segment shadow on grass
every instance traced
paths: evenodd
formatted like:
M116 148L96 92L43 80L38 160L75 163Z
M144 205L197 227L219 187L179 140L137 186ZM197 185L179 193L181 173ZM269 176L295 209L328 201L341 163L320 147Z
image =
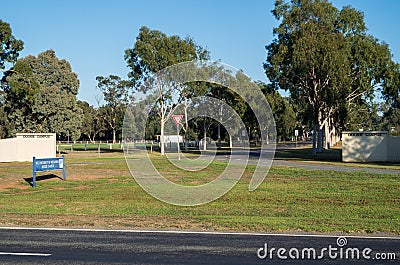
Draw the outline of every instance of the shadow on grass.
M281 160L296 160L315 161L338 162L342 162L342 149L335 148L333 149L325 150L321 153L317 153L317 156L314 158L312 154L312 148L297 148L299 149L291 148L281 148L275 150L274 159ZM224 148L216 150L216 156L227 156L231 155L230 149L226 147L222 147ZM201 155L205 151L201 151L197 148L189 148L187 151L183 150L180 150L184 153L189 153L197 155ZM258 158L260 154L260 148L251 148L249 154L250 158ZM176 149L166 149L165 152L176 152ZM240 154L240 151L236 150L237 154ZM158 150L154 148L153 151L157 152ZM213 153L211 150L207 152Z
M301 148L299 149L284 149L276 150L274 159L279 160L290 160L297 161L295 160L307 161L311 161L334 162L338 162L342 163L342 148L334 148L327 150L325 150L321 153L317 153L316 158L313 157L312 152L312 148ZM357 164L365 164L379 166L399 166L399 163L389 162L358 162ZM347 164L355 164L353 163L344 163Z
M337 162L341 162L342 160L342 150L340 149L333 149L325 150L321 153L317 153L316 157L314 158L312 154L312 148L302 148L300 149L284 149L276 150L275 153L275 159L296 160L305 160L320 161Z
M338 162L342 162L342 150L337 148L333 149L325 150L321 153L317 153L317 156L314 158L312 154L312 148L297 148L299 149L291 148L281 148L275 150L275 154L274 159L283 160L302 160L319 161ZM253 158L258 158L260 154L260 148L252 148L250 151L249 156ZM216 155L222 155L229 156L231 153L229 148L223 148L217 151ZM189 150L188 153L201 154L200 150Z
M40 181L51 179L59 179L63 180L64 179L54 174L45 174L47 175L36 176L36 180L37 182ZM24 178L24 179L29 185L33 187L33 179L32 177L30 178Z

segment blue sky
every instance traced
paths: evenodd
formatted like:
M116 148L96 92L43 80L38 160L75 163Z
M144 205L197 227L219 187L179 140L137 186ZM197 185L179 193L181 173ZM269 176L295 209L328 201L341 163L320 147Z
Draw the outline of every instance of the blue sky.
M35 55L49 49L55 50L58 58L68 60L79 77L81 86L78 98L87 101L91 104L96 104L95 96L99 94L96 90L95 76L115 74L125 78L128 71L123 56L126 49L132 47L141 26L157 29L169 35L190 36L199 44L210 50L212 59L217 60L243 70L248 75L255 80L269 82L261 66L266 57L265 46L273 40L272 29L278 23L271 14L274 4L274 0L232 1L192 1L188 0L166 1L103 1L77 0L61 1L40 0L30 1L15 0L2 2L0 12L0 19L11 24L14 35L25 42L25 47L21 54L22 57L30 54ZM400 0L334 0L333 3L338 9L345 5L350 5L364 12L366 23L370 33L379 39L388 43L396 62L400 62L400 37L397 28L400 24Z

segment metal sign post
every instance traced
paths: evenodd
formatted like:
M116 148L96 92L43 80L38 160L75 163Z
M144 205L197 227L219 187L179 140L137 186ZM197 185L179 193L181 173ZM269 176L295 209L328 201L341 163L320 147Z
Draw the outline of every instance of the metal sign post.
M297 150L297 139L299 131L299 130L296 129L295 132L295 146Z
M179 133L179 124L175 125L177 126L177 139L178 137L177 142L178 156L178 160L180 160L180 148Z
M180 115L172 115L172 117L176 124L177 128L177 144L178 156L178 160L180 160L180 148L179 131L179 125L181 122L183 118L183 115L179 114Z

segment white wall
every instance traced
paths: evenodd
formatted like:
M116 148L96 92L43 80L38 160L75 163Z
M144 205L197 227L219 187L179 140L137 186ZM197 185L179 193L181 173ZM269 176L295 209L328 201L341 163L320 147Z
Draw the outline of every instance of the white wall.
M17 147L18 161L32 161L32 157L34 156L37 158L45 158L56 157L56 133L37 133L35 134L17 134Z
M0 162L5 162L18 161L17 156L17 138L10 138L6 139L1 139L0 142Z
M19 134L18 133L16 138L4 139L0 140L0 162L21 161L31 161L34 156L37 158L45 158L56 157L56 133L23 133Z
M389 135L387 143L388 151L388 161L391 162L400 162L400 137L390 136Z
M342 132L342 160L345 162L400 162L400 137L389 136L387 131L365 131L361 132Z

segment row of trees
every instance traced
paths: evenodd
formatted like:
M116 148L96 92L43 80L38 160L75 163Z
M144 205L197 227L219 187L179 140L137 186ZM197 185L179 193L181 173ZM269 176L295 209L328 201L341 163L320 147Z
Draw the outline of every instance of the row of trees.
M266 46L267 58L263 65L271 84L257 83L273 110L279 140L291 138L295 129L312 132L314 154L334 144L343 130L378 129L400 131L400 66L393 61L388 45L367 34L363 13L347 6L339 10L326 0L293 0L289 2L277 0L272 13L281 24L273 30L275 38L272 43ZM18 59L18 53L23 47L23 42L14 38L7 23L1 21L0 68L4 70L0 93L0 137L12 136L17 132L57 132L59 139L121 139L124 114L129 102L144 104L141 98L148 96L158 97L158 108L148 109L143 105L142 111L147 110L150 115L147 123L146 138L153 139L163 132L163 127L179 101L185 106L194 96L208 96L223 100L235 110L243 120L251 138L257 140L260 136L260 129L251 108L234 92L221 85L202 82L190 83L177 96L159 91L150 91L143 85L145 80L164 68L186 61L210 59L210 52L199 45L190 37L169 36L159 31L142 27L132 48L125 50L125 60L130 71L126 80L114 75L96 77L98 88L102 95L104 104L94 107L83 101L76 100L80 82L67 61L58 59L52 50L41 53L36 57L30 56ZM230 137L221 124L206 118L198 118L187 122L183 130L187 139L200 139L209 135L220 142ZM288 91L291 95L284 99L278 92L279 88ZM376 101L377 96L383 98L381 102Z
M12 67L4 72L1 82L1 101L0 116L1 120L0 137L2 138L14 136L17 132L56 132L59 140L90 140L111 139L115 142L121 138L124 115L129 102L133 100L137 92L146 93L140 89L145 79L160 70L177 63L198 59L205 60L210 59L210 53L189 37L183 39L178 36L169 36L157 30L151 30L146 27L141 28L133 48L125 50L125 59L130 70L127 81L116 75L97 76L97 86L103 98L97 98L98 107L76 99L79 87L79 82L77 74L73 72L69 63L65 60L58 59L54 51L50 50L41 53L36 57L32 55L18 59L18 53L23 49L23 42L14 38L11 33L11 29L7 23L1 22L8 32L8 39L2 39L3 54L10 54L7 58L3 58L1 66L4 70L7 63ZM222 99L232 105L239 114L244 117L247 129L256 131L257 125L255 120L248 118L247 107L239 96L224 87L200 82L195 84L191 84L182 96L186 102L190 97L203 95ZM216 138L220 142L229 137L220 124L208 118L189 121L184 129L186 138L196 140L205 136ZM169 119L171 112L166 113L166 108L162 108L150 117L146 135L150 139L156 139L156 136L162 133L159 125ZM268 96L271 101L286 102L283 108L290 109L289 105L277 92L265 90L266 84L259 83L266 93L274 93ZM294 115L291 120L281 122L283 135L287 135L294 123ZM272 106L280 113L281 103ZM8 42L14 42L19 45L12 45ZM253 133L252 137L259 137Z

